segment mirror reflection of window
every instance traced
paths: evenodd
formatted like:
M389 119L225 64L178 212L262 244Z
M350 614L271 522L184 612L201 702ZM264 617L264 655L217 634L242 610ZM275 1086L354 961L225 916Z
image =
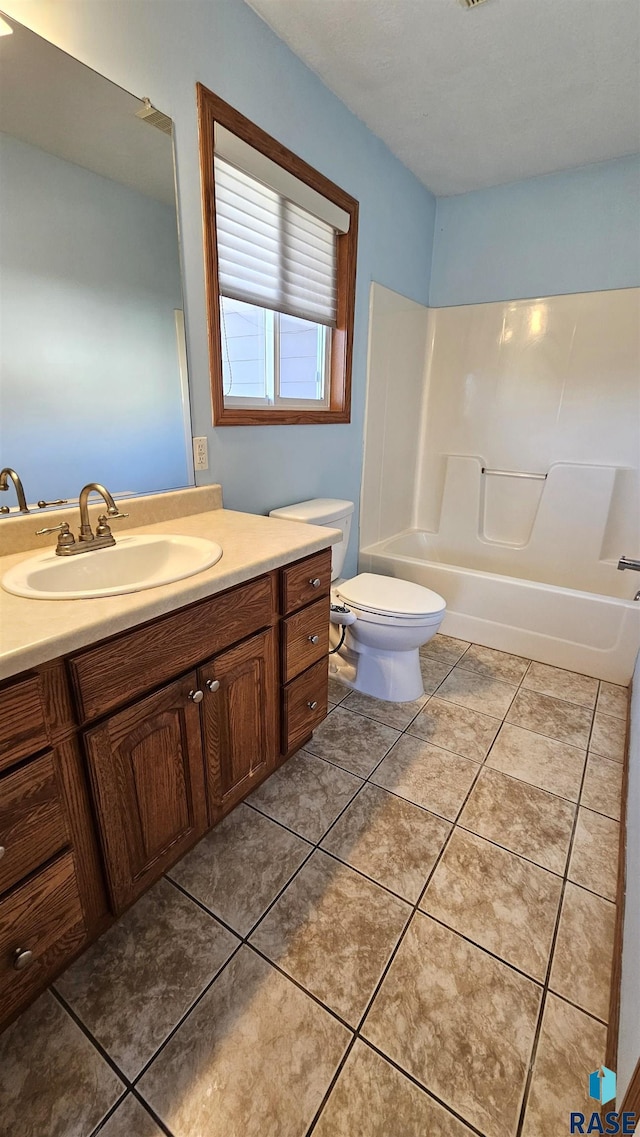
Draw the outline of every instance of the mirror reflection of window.
M113 493L145 493L193 484L193 474L171 120L8 17L13 33L0 39L0 464L19 471L29 501L76 498L87 481L104 482Z

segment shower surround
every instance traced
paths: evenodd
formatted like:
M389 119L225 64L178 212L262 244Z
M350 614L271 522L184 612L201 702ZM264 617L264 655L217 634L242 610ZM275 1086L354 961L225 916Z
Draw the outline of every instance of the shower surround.
M428 309L375 284L371 291L368 398L361 514L360 568L417 581L440 592L448 603L444 632L617 682L627 682L640 641L640 604L633 601L640 579L615 569L619 555L640 555L640 345L638 339L640 288Z

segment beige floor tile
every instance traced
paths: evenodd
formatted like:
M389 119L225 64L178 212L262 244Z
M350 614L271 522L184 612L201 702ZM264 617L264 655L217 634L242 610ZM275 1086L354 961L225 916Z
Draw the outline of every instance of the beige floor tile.
M417 901L431 870L451 828L447 822L403 799L368 783L323 840L322 847L364 874L413 903Z
M568 878L578 884L612 901L616 900L619 844L619 823L610 818L581 807L578 812L578 817L568 872Z
M420 666L425 695L431 695L437 690L454 666L453 661L444 661L428 655L420 655Z
M411 724L408 732L438 746L456 753L471 760L481 762L485 759L502 721L436 697L432 697Z
M438 1103L358 1038L324 1108L317 1126L314 1130L314 1137L425 1137L471 1137L471 1131Z
M420 648L420 655L454 665L469 647L469 642L439 633Z
M438 697L502 720L507 712L517 690L517 686L463 669L459 664L449 675L438 689Z
M629 694L629 689L630 688L602 681L600 685L597 706L598 711L611 716L621 718L626 721L628 708Z
M591 711L574 703L520 688L506 717L506 721L513 724L585 750L588 744L592 715Z
M483 768L459 819L460 825L560 875L564 874L576 807L571 803L538 788L485 767Z
M523 681L523 687L543 694L575 703L588 709L593 709L598 691L598 680L594 678L533 661Z
M328 695L329 701L335 704L340 704L347 696L350 692L350 688L347 687L334 678L329 677L329 684Z
M466 831L456 828L420 903L421 909L539 981L545 980L562 887L559 877Z
M549 992L546 1001L523 1128L522 1137L554 1137L569 1132L569 1119L572 1112L582 1112L588 1119L597 1105L588 1095L589 1073L605 1063L606 1027Z
M353 690L348 696L343 705L345 709L361 714L401 731L407 727L424 705L428 696L424 696L411 702L396 703L374 698Z
M488 757L487 766L573 801L577 801L580 793L581 781L586 759L586 751L505 722Z
M170 870L168 875L242 936L246 935L311 851L309 844L255 810L241 804Z
M100 1131L100 1137L163 1137L162 1131L151 1116L132 1094L128 1094L124 1101L115 1111L107 1123Z
M472 644L459 661L459 666L485 676L510 683L519 684L526 672L530 661L522 657L479 645Z
M315 852L251 936L251 943L319 999L352 1025L357 1025L410 914L410 906L323 852Z
M624 760L626 732L626 720L603 714L597 710L595 717L589 749L604 757L620 762Z
M313 1119L347 1046L350 1034L337 1020L247 947L242 947L140 1081L138 1089L176 1137L264 1137L271 1134L281 1137L301 1137Z
M392 963L361 1032L371 1042L488 1137L515 1137L542 990L534 983L454 933L417 912Z
M361 779L313 755L300 751L277 770L259 787L250 796L249 801L266 814L314 843L319 840L362 785Z
M0 1036L0 1131L8 1137L87 1137L124 1092L124 1085L53 996L47 991Z
M610 982L616 905L568 881L566 886L550 979L550 989L605 1022L608 1018Z
M334 763L362 778L366 778L388 751L399 736L399 731L374 720L346 709L346 702L331 712L314 733L312 738L305 746L306 751Z
M128 1077L135 1077L239 943L234 936L167 881L161 880L148 892L56 981L56 987L74 1011Z
M581 804L600 813L604 814L616 820L620 820L622 782L623 768L622 763L611 760L591 752L588 758L581 798Z
M455 819L479 769L478 764L405 733L400 739L372 776L372 782L449 820Z

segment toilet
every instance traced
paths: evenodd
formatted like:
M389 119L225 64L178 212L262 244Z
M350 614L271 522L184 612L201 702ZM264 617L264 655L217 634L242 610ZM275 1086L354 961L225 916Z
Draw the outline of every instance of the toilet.
M396 702L414 701L424 694L418 650L435 635L443 620L446 604L440 595L422 586L397 578L362 572L348 581L340 578L348 546L354 503L339 499L318 498L270 511L272 517L342 529L342 540L332 546L332 594L329 676L350 688L380 699ZM333 608L348 609L346 613Z

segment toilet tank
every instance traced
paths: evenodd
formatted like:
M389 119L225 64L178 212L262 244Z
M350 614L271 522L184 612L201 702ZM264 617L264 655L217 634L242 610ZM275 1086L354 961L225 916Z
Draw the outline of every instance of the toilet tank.
M348 546L354 503L345 499L318 498L272 510L268 516L317 525L342 530L342 540L332 546L332 570L331 579L335 580L341 575Z

